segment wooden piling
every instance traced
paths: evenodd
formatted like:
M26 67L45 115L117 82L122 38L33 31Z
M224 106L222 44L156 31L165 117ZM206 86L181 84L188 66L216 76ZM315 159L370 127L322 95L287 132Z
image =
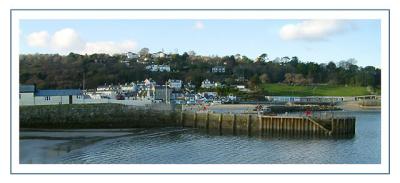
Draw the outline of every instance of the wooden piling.
M207 111L206 122L206 128L208 131L209 127L209 117L210 113L208 112Z
M197 112L195 112L194 115L193 124L194 128L197 128Z
M233 134L236 134L237 130L236 129L236 114L233 114L232 130Z
M184 127L184 114L185 113L181 112L180 117L181 126Z
M218 129L221 134L222 131L222 121L223 115L221 112L219 115L219 122Z
M247 133L250 137L251 133L251 115L247 115Z
M263 123L262 122L263 118L259 115L258 117L259 125L259 132L262 137L263 134Z
M258 126L256 119L249 114L243 115L233 114L229 114L228 118L232 116L232 119L227 119L226 124L224 123L223 118L224 118L222 113L218 114L209 113L189 113L181 112L177 122L180 118L180 123L174 123L177 125L194 127L196 128L217 129L222 133L222 129L229 129L234 134L246 131L248 135L253 135L251 134L258 130L261 136L267 135L278 136L307 136L324 137L328 136L339 137L347 137L345 138L353 137L355 132L355 118L353 117L332 118L331 122L328 127L317 119L301 117L279 116L258 116ZM193 124L189 123L193 121Z

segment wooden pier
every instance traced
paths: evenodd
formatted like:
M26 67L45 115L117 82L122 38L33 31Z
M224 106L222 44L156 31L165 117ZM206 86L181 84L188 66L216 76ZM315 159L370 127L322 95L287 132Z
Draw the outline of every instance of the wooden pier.
M281 116L259 116L255 114L233 114L198 112L181 112L179 124L184 127L191 127L209 130L212 131L216 131L222 134L224 133L256 135L267 136L295 136L324 137L347 138L352 138L355 134L355 117L342 117L323 120L309 117Z

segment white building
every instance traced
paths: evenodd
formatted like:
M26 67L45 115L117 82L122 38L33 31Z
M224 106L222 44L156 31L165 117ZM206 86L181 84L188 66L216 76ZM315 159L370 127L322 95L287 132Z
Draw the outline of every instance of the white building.
M37 90L37 92L35 92L35 105L49 105L64 104L68 104L79 103L74 101L79 100L83 100L84 98L83 92L79 89L63 89L59 90Z
M244 92L248 92L251 90L247 88L246 89L245 85L237 85L236 88L240 91Z
M154 72L169 72L171 71L170 66L166 65L149 65L145 67L148 70Z
M161 50L160 52L154 53L152 56L155 58L166 58L167 55L163 52Z
M19 90L19 104L22 105L33 105L35 104L34 100L35 86L33 85L20 85Z
M100 97L101 98L115 98L120 90L121 89L120 86L110 85L105 85L101 86L98 86L94 95L92 96L99 95Z
M232 101L236 101L237 99L237 97L231 94L227 96L228 100Z
M215 82L214 84L214 88L218 88L223 87L222 83L218 82Z
M183 84L182 80L176 80L170 79L168 80L169 86L169 87L176 90L180 90L181 89Z
M206 98L214 98L218 96L217 92L201 92L203 93L199 93L200 96Z
M201 87L202 88L214 88L215 85L214 82L212 82L207 79L203 81L202 80Z
M135 53L129 52L126 54L128 60L129 59L138 59L139 57L139 55Z
M19 97L20 101L20 105L49 105L68 104L81 103L80 101L84 99L84 96L82 90L78 89L70 89L48 90L36 90L35 86L33 85L20 85L20 93Z
M128 92L136 92L138 89L137 85L133 82L131 83L125 83L124 85L120 85L120 87L121 91L125 93Z
M212 68L212 73L225 73L225 67L221 66L217 66Z

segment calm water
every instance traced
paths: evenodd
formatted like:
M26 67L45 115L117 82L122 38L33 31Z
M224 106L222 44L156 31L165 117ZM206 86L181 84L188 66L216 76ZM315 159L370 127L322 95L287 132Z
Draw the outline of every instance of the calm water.
M133 163L148 164L227 164L236 163L267 164L272 163L295 164L380 164L380 112L351 112L357 119L356 136L352 139L306 139L253 137L226 135L213 135L194 129L171 128L151 129L133 129L122 131L81 130L58 132L26 132L21 132L20 149L20 163L118 163L129 164Z

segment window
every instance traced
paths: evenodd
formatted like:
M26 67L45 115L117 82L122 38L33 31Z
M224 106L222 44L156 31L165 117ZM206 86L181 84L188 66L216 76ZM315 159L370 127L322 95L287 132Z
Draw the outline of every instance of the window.
M82 95L77 95L76 98L78 99L82 99Z
M50 96L46 96L45 99L47 101L49 101L50 100Z
M19 99L21 99L21 94L19 94Z

